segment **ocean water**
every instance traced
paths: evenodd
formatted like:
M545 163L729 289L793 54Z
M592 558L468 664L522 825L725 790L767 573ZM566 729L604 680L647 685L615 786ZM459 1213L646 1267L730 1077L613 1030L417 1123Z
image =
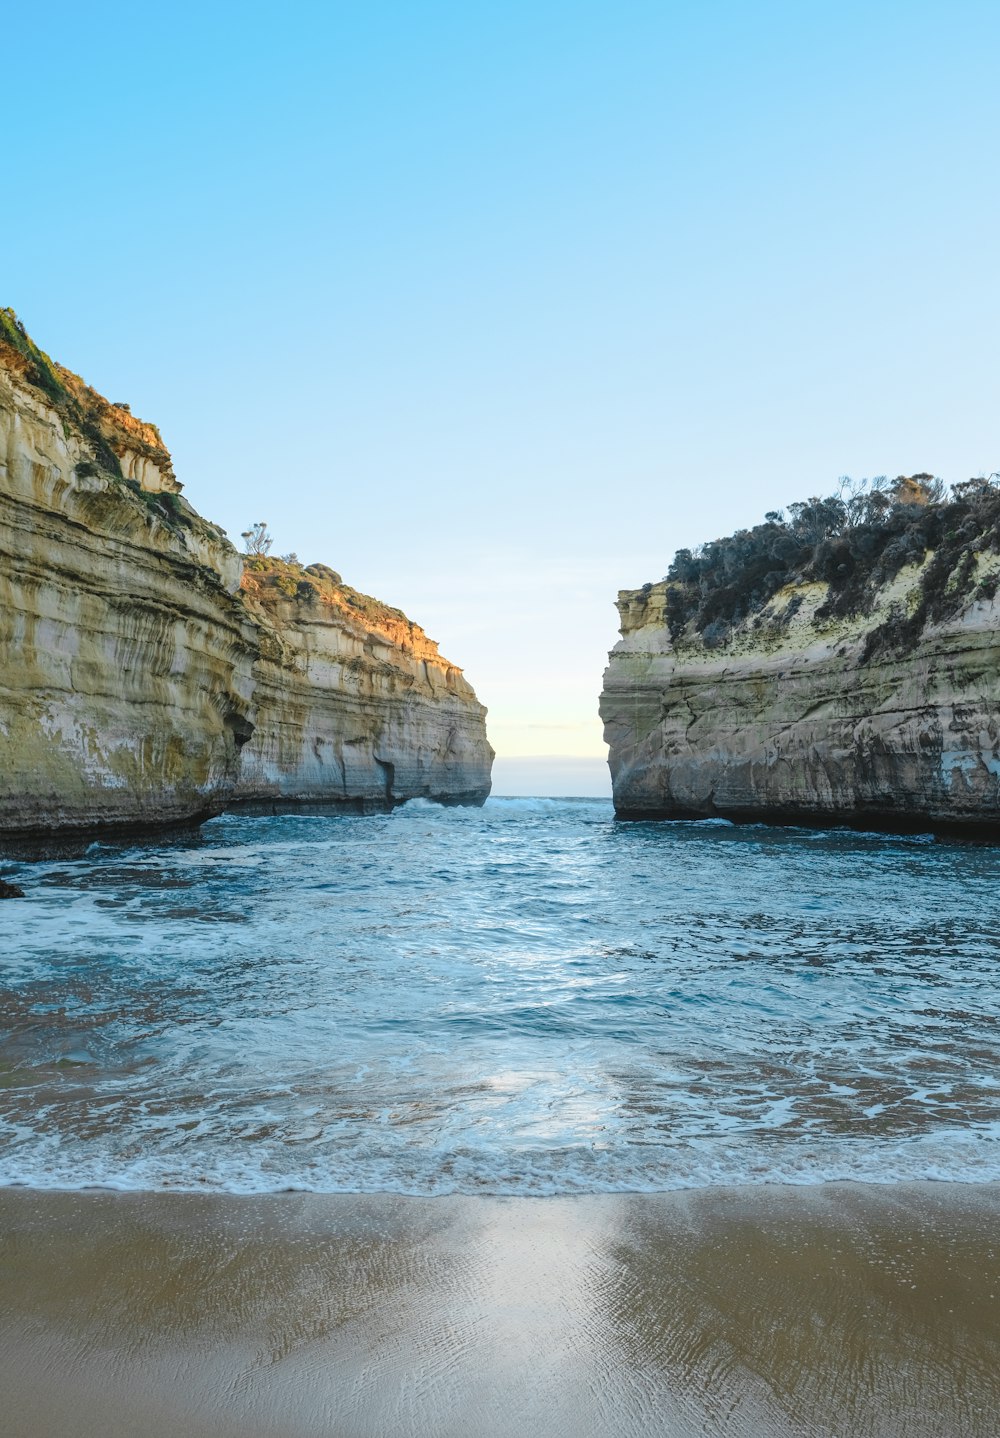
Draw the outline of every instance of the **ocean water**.
M0 1184L151 1189L531 1194L662 1190L724 1183L1000 1179L1000 849L910 838L703 823L617 824L606 800L491 799L482 810L448 809L417 801L383 817L223 817L181 841L128 848L94 845L83 858L15 867L29 898L0 905Z

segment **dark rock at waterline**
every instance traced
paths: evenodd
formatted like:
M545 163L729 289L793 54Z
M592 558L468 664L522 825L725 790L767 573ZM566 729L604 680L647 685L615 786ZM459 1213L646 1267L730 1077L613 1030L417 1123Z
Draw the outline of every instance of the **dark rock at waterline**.
M0 899L24 897L24 891L18 886L9 882L0 879Z

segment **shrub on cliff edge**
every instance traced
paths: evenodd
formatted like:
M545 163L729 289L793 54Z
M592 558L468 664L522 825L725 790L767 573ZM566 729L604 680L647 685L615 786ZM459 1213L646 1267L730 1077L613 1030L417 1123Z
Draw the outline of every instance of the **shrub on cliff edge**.
M787 584L818 582L827 585L826 598L816 614L819 620L869 612L876 593L908 564L918 564L933 554L921 577L920 601L911 616L879 626L869 637L866 658L886 647L912 644L927 622L950 617L970 598L968 588L977 552L1000 552L1000 494L995 475L954 485L949 496L939 478L921 474L889 481L882 477L869 481L842 480L836 493L791 504L787 513L770 511L763 523L698 547L678 551L667 573L666 618L673 639L693 630L709 648L726 644L731 628L758 612Z

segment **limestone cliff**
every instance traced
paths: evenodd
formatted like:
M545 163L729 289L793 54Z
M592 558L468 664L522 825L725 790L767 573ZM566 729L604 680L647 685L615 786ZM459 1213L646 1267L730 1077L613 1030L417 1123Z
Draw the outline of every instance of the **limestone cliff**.
M293 800L302 804L340 799L376 809L406 797L425 794L443 802L478 803L488 794L491 751L485 743L484 712L462 672L440 655L436 644L402 613L346 586L335 572L322 565L301 566L270 559L250 560L242 579L245 605L257 620L261 637L260 654L254 667L255 729L242 755L235 797L250 802Z
M962 485L946 503L919 476L865 496L861 508L785 516L769 515L767 524L676 559L667 580L619 595L622 639L610 654L601 701L617 813L625 817L719 816L785 822L1000 832L1000 492L984 480Z
M9 311L0 311L0 835L56 834L100 828L151 827L199 819L235 800L342 803L362 808L386 806L417 794L480 803L489 791L492 752L485 737L484 711L461 675L403 615L355 595L329 572L295 575L250 573L221 530L201 518L183 498L159 431L105 400L37 349Z

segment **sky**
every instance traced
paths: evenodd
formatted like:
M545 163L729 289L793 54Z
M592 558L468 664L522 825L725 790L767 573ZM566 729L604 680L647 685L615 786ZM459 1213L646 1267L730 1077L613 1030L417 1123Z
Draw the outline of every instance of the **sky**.
M757 521L768 510L833 487L839 477L931 471L950 481L998 469L1000 5L990 3L577 0L158 5L50 3L5 8L5 219L0 231L0 303L14 306L38 344L110 397L160 426L189 500L235 538L254 521L267 520L278 552L333 565L352 585L405 609L465 671L485 705L500 773L607 789L597 702L607 652L617 639L616 591L663 577L674 551Z

